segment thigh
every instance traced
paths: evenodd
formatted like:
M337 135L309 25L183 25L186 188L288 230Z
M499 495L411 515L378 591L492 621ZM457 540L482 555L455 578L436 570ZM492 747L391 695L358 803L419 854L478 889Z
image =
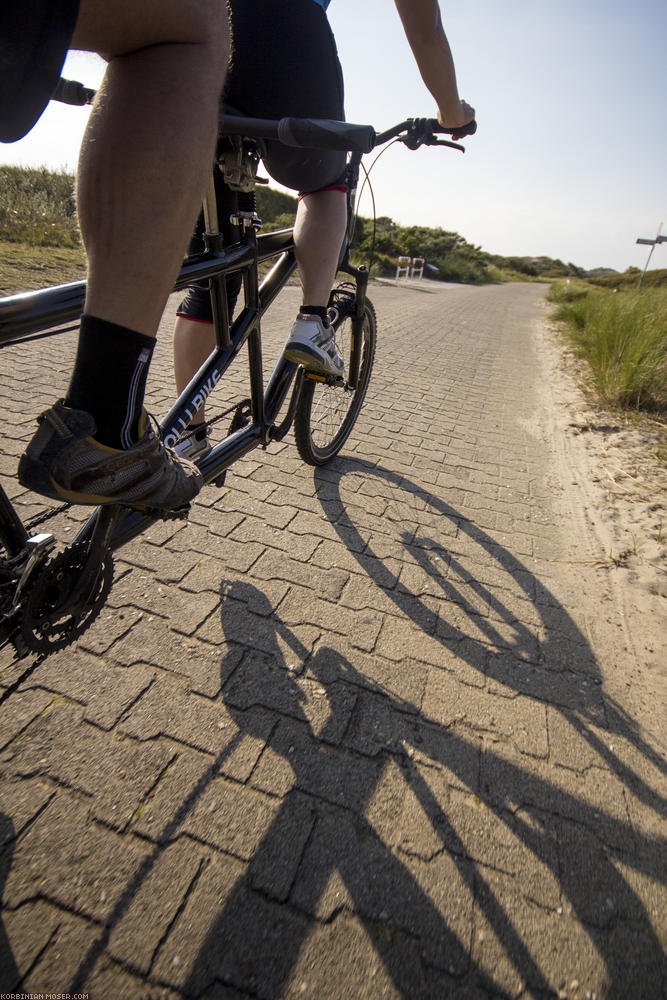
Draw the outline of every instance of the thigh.
M57 83L76 23L80 0L4 0L4 8L0 14L0 142L12 142L21 138L32 128L43 112Z
M289 116L344 119L344 98L343 79L334 38L323 10L314 0L231 0L231 14L233 53L225 94L226 100L241 112L254 117L277 118ZM344 173L345 153L294 149L268 142L265 166L273 178L288 187L306 191L338 182Z
M192 44L213 45L217 55L227 57L226 48L221 45L227 38L227 10L223 0L123 0L80 0L79 15L71 47L97 52L108 58L131 53L158 44Z

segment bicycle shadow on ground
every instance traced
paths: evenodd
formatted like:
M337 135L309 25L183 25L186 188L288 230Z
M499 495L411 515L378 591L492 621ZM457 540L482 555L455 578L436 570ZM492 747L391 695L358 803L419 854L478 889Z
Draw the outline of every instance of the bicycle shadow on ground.
M339 996L359 988L369 970L366 955L355 952L348 935L370 941L387 977L401 996L454 995L460 987L508 998L527 986L539 995L553 995L559 985L550 978L561 961L587 971L608 996L654 997L660 991L662 950L637 883L660 876L661 843L611 812L575 780L576 791L563 787L550 768L478 737L458 725L446 723L357 668L329 636L311 652L253 584L236 582L223 589L222 626L230 650L245 644L245 655L223 688L224 701L240 729L265 740L265 731L246 729L260 707L278 716L253 780L254 787L281 798L274 817L210 927L182 987L185 996L196 996L216 981L268 996L279 996L303 974L306 995L324 995L334 974ZM418 632L428 628L442 649L495 682L555 710L628 789L655 812L662 805L654 789L609 746L609 737L630 741L652 763L658 758L620 708L604 696L594 655L564 608L517 559L447 505L390 472L348 460L341 475L315 476L323 508L364 570ZM536 653L533 633L469 572L464 585L460 557L451 551L447 566L457 569L459 580L444 577L433 555L445 551L444 536L421 534L414 561L459 607L483 595L495 613L476 640L463 624L438 631L431 608L370 550L369 531L357 529L341 498L339 479L351 470L417 496L489 554L521 589L539 591L543 634ZM571 639L578 651L576 673L562 664L563 639ZM253 623L261 619L275 638L252 649ZM500 966L512 989L498 985L489 970ZM503 656L488 658L489 645L502 639ZM499 628L503 622L514 629L511 643ZM414 545L400 519L403 545Z
M470 666L472 673L464 681L473 684L475 671L506 690L553 708L566 719L619 777L633 784L633 791L654 809L663 803L604 739L614 735L629 740L649 763L666 774L663 754L645 740L636 721L603 690L603 679L594 654L585 636L559 601L524 563L467 517L404 476L363 460L346 458L315 472L317 494L324 513L341 539L377 587L419 631L429 632L440 646ZM389 533L398 538L413 565L421 570L422 578L432 584L430 593L446 599L453 612L451 619L437 621L422 592L414 591L383 555L374 551L373 531L356 526L340 491L345 475L361 476L368 486L368 496L381 497L382 483L391 494L402 493L407 503L396 507L397 518ZM524 601L527 621L533 613L534 622L528 625L499 596L503 589ZM433 517L425 529L423 512L412 527L404 527L404 513L416 502ZM506 580L505 586L497 586L500 573ZM477 576L493 578L493 587ZM489 575L482 567L490 563L493 569ZM473 622L477 638L470 635Z

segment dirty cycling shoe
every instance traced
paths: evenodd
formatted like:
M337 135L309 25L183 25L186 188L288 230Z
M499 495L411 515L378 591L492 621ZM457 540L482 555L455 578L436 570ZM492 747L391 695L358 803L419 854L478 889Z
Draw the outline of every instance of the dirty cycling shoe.
M127 450L119 450L103 445L94 439L96 427L93 417L85 411L69 408L60 400L37 419L40 426L19 463L18 477L21 484L37 493L54 499L89 505L119 503L139 508L177 509L186 505L201 489L203 480L196 466L186 460L178 458L164 446L150 426L146 412L141 412L140 429L144 434L137 443Z
M204 424L200 424L180 435L172 449L179 457L184 458L192 462L196 462L196 460L202 458L210 452L211 446L208 436L208 427Z
M289 360L302 365L306 370L314 373L338 376L344 375L344 362L338 351L332 327L324 325L318 316L299 314L284 348L284 356Z

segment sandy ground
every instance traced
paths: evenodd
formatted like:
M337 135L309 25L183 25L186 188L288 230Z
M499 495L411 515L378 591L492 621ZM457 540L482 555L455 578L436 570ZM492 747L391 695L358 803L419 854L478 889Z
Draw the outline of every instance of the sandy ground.
M553 398L554 437L562 442L556 479L567 480L587 499L581 512L599 546L599 554L582 554L583 560L592 555L597 573L604 576L623 625L623 644L635 666L623 686L633 689L633 702L644 707L654 698L653 732L665 733L665 680L667 664L667 468L657 460L663 428L654 420L637 421L605 410L591 398L584 364L569 351L558 325L548 319L549 305L545 303L545 318L536 335L541 338L547 389ZM573 582L580 571L576 564L571 567Z

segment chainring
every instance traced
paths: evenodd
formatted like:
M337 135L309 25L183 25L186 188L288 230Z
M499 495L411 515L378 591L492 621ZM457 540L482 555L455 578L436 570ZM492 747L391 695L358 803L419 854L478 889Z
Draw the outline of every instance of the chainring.
M111 587L113 576L113 559L110 552L106 553L91 591L85 601L72 604L72 595L78 583L85 564L88 548L86 544L76 543L42 564L21 605L21 632L23 640L28 648L37 653L46 654L62 649L77 639L92 623L101 611Z

